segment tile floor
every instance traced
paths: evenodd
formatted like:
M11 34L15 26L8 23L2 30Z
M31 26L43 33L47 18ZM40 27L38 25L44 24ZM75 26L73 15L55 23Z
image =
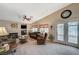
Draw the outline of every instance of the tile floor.
M16 55L79 55L79 49L72 47L64 45L59 44L55 43L57 44L53 43L46 43L46 45L37 45L35 40L31 41L29 41L26 43L18 46L16 51L17 52L13 54Z

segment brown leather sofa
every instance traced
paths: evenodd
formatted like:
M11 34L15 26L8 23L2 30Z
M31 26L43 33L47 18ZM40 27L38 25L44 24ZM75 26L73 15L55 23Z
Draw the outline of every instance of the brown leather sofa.
M40 32L31 32L33 33L29 33L29 37L35 39L36 41L39 33L40 35Z

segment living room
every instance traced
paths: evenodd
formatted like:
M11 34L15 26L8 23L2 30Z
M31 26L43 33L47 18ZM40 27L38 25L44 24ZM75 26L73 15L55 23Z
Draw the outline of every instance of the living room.
M0 54L3 55L72 55L76 54L74 55L79 55L79 48L78 50L79 46L79 41L78 37L79 33L78 35L79 30L78 30L79 28L78 23L79 25L78 17L79 19L78 13L79 15L79 4L77 3L33 3L35 4L31 3L4 3L0 4L1 9L0 10L0 39L1 37L0 42Z

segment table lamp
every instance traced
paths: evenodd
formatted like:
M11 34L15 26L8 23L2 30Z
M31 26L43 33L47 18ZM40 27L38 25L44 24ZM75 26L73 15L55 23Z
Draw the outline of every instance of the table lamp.
M0 27L0 39L2 40L4 36L8 35L8 33L5 28L6 27Z
M8 33L5 28L6 27L0 27L0 36L4 36L9 34Z

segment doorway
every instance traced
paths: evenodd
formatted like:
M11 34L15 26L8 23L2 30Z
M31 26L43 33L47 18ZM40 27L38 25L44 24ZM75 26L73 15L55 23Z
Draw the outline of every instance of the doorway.
M78 34L79 30L78 31L79 27L78 22L65 22L67 23L63 23L57 24L57 38L58 42L61 42L65 44L71 45L77 47L79 47L78 43L79 45L79 37L78 39L79 35L79 32Z

